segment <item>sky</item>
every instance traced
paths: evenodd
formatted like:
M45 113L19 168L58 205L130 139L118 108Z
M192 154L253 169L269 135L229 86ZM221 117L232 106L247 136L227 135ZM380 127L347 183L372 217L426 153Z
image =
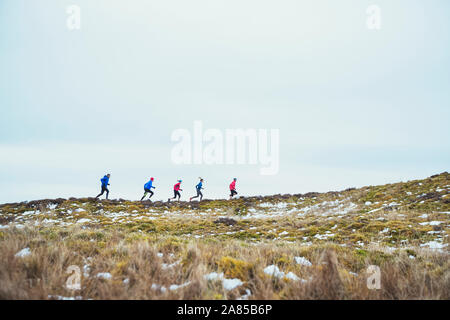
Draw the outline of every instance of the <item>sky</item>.
M446 0L341 0L271 0L141 0L125 1L103 0L1 0L0 5L0 203L40 199L96 196L100 190L100 178L110 172L110 198L141 199L144 183L151 177L155 178L155 200L167 200L177 179L182 179L183 199L193 196L198 177L205 178L204 198L226 198L232 178L237 177L237 191L243 196L330 191L424 178L450 169L450 19L450 2ZM193 131L194 121L201 121L205 129L248 129L279 130L279 169L276 175L260 175L260 165L242 164L176 164L170 156L174 145L170 135L177 129ZM367 28L368 5L377 5L381 10L380 30ZM70 4L80 7L80 29L69 30L67 8Z

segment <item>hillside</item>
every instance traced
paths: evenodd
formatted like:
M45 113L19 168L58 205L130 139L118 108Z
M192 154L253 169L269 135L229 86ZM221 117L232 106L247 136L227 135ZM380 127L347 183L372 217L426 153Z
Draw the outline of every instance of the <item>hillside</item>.
M446 172L426 179L333 192L239 198L234 200L207 200L189 203L140 202L123 200L96 200L92 198L44 200L0 205L0 299L62 299L66 298L87 299L357 299L394 299L417 298L450 299L450 273L448 257L450 200L450 175ZM68 266L77 266L81 269L80 290L70 290L65 287ZM381 289L373 290L367 289L367 269L371 264L381 268Z

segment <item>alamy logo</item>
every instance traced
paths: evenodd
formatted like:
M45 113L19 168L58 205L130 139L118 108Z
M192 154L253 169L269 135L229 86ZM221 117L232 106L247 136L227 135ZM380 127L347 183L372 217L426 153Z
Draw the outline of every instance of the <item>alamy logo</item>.
M70 275L66 281L66 283L65 287L70 290L80 290L81 288L81 271L79 267L75 265L72 265L67 268L66 273Z
M279 129L270 129L270 137L267 129L225 129L224 132L219 129L208 129L203 132L203 123L200 121L194 121L193 135L188 129L177 129L172 132L171 140L178 143L172 148L171 156L172 162L176 164L216 164L220 165L225 164L240 164L261 165L260 172L261 175L274 175L278 173L279 167Z
M71 5L67 7L66 12L68 15L66 22L67 28L70 30L77 30L81 29L81 8L77 5Z
M371 30L380 30L381 28L381 10L379 6L377 5L371 5L365 10L368 15L366 23L368 29Z
M381 274L380 267L375 265L370 265L367 269L366 271L368 275L367 282L367 288L371 290L381 289Z

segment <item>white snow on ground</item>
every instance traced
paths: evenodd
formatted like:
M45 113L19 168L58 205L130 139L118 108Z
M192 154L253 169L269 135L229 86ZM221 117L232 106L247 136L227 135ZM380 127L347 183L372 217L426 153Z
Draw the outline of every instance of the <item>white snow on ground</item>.
M428 225L432 226L441 225L439 224L443 223L445 222L437 221L432 221L430 222L423 222L418 224L421 225Z
M55 224L60 222L59 220L51 219L44 218L46 219L42 220L41 224Z
M158 252L157 255L159 257L163 257L163 253Z
M78 223L82 223L80 224L91 222L91 219L85 218L81 218L83 219L80 219L76 222Z
M48 204L47 207L48 209L53 210L57 208L58 204Z
M306 280L300 278L292 272L290 272L286 274L284 272L280 271L278 267L274 265L270 265L264 269L264 273L275 277L280 279L285 278L289 279L290 280L297 281L306 282Z
M266 208L272 208L283 209L287 207L288 205L288 204L283 202L279 202L275 204L274 204L267 202L266 203L262 203L258 205L259 207Z
M169 288L169 290L173 291L178 289L181 288L188 286L190 283L190 281L187 282L180 285L172 284Z
M399 206L400 204L396 202L392 202L389 204L383 204L383 206L393 207L394 206Z
M289 272L285 277L291 280L296 281L300 280L300 278L292 272Z
M428 214L423 214L417 218L424 218L424 219L428 218Z
M85 277L89 277L90 270L91 270L89 265L87 264L83 266L83 276Z
M307 259L303 257L294 257L295 262L298 264L306 266L312 266L312 263Z
M0 225L0 229L5 229L10 227L7 225Z
M166 286L162 286L157 284L152 284L151 287L151 289L156 291L156 290L160 289L163 293L167 291L168 290L164 287Z
M285 273L281 271L280 271L278 267L274 265L269 265L271 266L267 266L264 270L264 274L265 273L269 275L274 276L278 278L280 278L284 277Z
M330 233L326 234L317 234L313 237L320 240L325 240L329 238L330 237L334 236L334 234L333 233Z
M346 199L344 200L326 201L302 208L299 211L301 212L297 215L314 214L319 214L319 212L322 216L335 215L345 215L356 209L358 207L355 203L351 202L345 202Z
M239 279L235 278L233 279L229 279L225 278L223 273L219 273L214 272L204 275L204 279L211 281L221 280L223 286L225 290L232 290L237 287L242 285L244 283Z
M112 275L110 273L106 272L102 273L98 273L96 276L98 277L96 278L107 279L111 279L112 277Z
M235 278L233 279L223 279L223 281L222 281L224 289L228 290L232 290L237 287L242 285L244 283L239 279Z
M222 273L218 274L220 273L213 272L211 273L210 273L204 276L205 279L211 281L218 280L222 280L224 278L224 274Z
M161 267L165 270L166 269L172 268L177 265L180 264L181 261L177 261L171 264L162 263Z
M78 213L81 212L85 212L86 210L82 208L79 208L74 211Z
M25 248L21 250L14 255L17 257L25 257L31 254L31 252L29 248L27 248L29 247Z
M448 245L441 242L435 241L430 241L430 242L423 244L420 245L420 247L427 247L431 249L440 250L446 247Z

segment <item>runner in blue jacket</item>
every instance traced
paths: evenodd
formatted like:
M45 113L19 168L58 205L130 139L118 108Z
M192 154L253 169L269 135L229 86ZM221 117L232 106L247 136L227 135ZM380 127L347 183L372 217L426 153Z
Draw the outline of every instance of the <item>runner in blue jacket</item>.
M154 179L152 176L149 181L144 185L144 192L145 190L143 197L142 196L141 201L146 197L147 193L150 193L149 199L154 195L153 191L151 191L151 188L155 188L152 184Z
M201 191L203 189L202 184L203 186L203 180L204 179L200 178L199 177L200 181L196 186L197 195L193 197L191 197L189 201L191 201L191 200L200 196L200 202L202 199L203 195Z
M107 187L109 184L110 186L109 182L110 174L106 174L100 181L101 181L101 192L100 194L96 196L96 198L100 197L106 190L106 199L108 199L109 191Z

